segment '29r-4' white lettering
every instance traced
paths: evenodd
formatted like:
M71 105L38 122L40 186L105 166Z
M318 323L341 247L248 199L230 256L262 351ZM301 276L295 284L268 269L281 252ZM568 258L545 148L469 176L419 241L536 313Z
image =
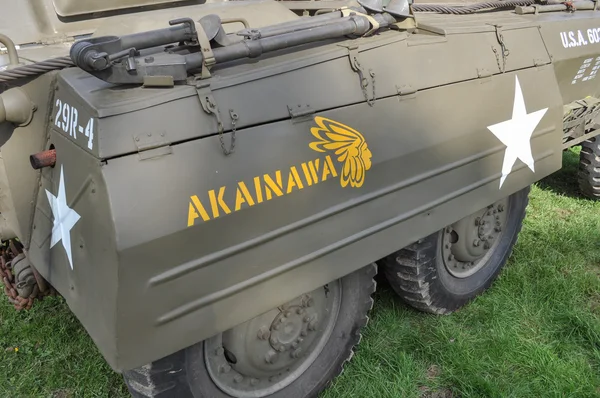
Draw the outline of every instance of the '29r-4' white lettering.
M63 102L59 99L57 99L55 104L56 110L54 121L55 125L66 134L67 134L77 140L77 133L81 134L88 138L87 147L91 150L93 149L94 127L94 118L90 117L85 128L78 123L79 111L75 107Z

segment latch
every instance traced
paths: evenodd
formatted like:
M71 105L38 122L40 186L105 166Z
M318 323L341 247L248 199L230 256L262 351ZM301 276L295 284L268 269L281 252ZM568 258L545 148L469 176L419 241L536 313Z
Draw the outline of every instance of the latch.
M217 123L217 128L220 142L223 153L227 156L234 152L236 133L236 124L239 117L237 113L231 108L229 111L232 127L231 139L229 149L226 148L223 135L224 129L219 108L212 94L210 83L198 79L196 82L196 88L202 108L208 114L214 115Z
M492 49L496 57L498 67L501 72L504 73L506 68L506 60L510 53L504 42L504 39L502 31L502 26L497 25L493 25L495 29L497 39L500 46L500 50L501 54L499 52L493 45ZM500 57L502 57L502 65L500 62Z
M150 132L133 136L134 142L139 154L140 160L145 160L167 155L172 154L172 147L166 137L166 132Z
M360 61L360 57L357 44L354 43L346 45L339 45L348 49L348 54L351 67L354 71L358 74L361 88L365 99L369 106L374 106L376 98L375 79L375 72L371 69L368 70L368 75L371 81L369 84L369 81L365 75L364 69ZM372 97L370 100L367 92L367 88L370 83L372 86Z

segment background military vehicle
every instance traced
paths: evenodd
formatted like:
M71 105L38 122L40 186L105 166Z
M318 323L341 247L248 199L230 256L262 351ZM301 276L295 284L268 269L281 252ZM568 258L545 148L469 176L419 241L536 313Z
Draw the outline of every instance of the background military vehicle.
M122 373L133 396L254 397L308 397L324 389L351 356L371 308L378 263L399 296L417 309L440 314L455 311L492 284L512 251L525 214L529 185L560 168L562 148L591 139L599 89L595 78L600 65L600 26L594 1L537 4L532 0L511 0L461 5L408 3L404 1L254 1L210 2L155 0L103 1L45 0L35 3L1 1L0 40L6 48L0 73L0 201L2 249L0 268L9 298L21 310L55 289L62 295L113 369Z

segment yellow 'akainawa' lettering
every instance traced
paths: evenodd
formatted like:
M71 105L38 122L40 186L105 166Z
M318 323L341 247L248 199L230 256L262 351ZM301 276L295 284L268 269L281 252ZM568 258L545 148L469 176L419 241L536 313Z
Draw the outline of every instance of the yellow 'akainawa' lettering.
M223 197L226 187L224 186L219 188L218 196L215 196L215 191L210 189L209 193L209 197L211 205L213 215L213 219L219 217L220 213L219 212L219 206L223 210L225 214L230 214L231 210L224 201Z
M190 198L188 217L188 227L194 224L196 218L201 217L204 221L208 221L210 218L204 207L197 196L193 194Z
M287 180L283 178L281 170L277 170L274 174L265 174L261 177L257 176L253 178L254 191L252 193L244 181L238 181L235 193L235 204L231 207L226 202L233 203L233 195L226 196L226 186L220 187L217 192L213 190L208 191L208 196L212 217L208 212L197 195L191 196L188 211L188 226L193 226L199 217L204 221L217 218L222 214L230 214L233 206L233 212L241 210L244 204L248 207L291 193L295 190L302 190L306 185L310 186L334 177L338 177L338 173L330 156L328 155L323 159L316 159L301 164L302 175L298 170L297 166L291 166L289 170ZM304 175L304 180L300 177Z
M240 210L243 203L247 203L250 206L254 206L254 201L244 182L238 182L238 187L236 192L236 196L235 211Z
M295 166L291 166L293 167L290 167L290 173L289 173L287 189L286 193L288 194L292 191L294 187L296 187L300 190L303 189L303 184L301 180L297 170Z
M325 159L326 160L323 165L323 172L321 181L325 181L326 180L328 175L330 175L334 177L337 177L337 172L329 155L327 155Z
M274 193L278 196L283 196L283 186L282 181L281 172L282 171L278 170L275 172L276 182L272 179L270 175L264 174L263 178L265 183L265 192L267 201L272 199L272 193Z
M320 160L318 157L316 160L301 164L302 169L304 173L305 178L307 182L308 186L310 186L314 183L315 184L319 182L318 174L320 166Z

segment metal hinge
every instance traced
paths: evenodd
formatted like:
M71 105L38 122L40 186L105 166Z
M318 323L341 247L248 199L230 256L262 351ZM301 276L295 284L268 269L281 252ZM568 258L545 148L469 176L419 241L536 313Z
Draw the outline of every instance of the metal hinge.
M172 148L169 141L166 138L166 132L155 133L146 133L133 136L134 142L139 154L140 160L145 160L167 155L172 154Z
M410 85L404 85L400 86L396 85L396 90L399 97L399 99L410 99L415 98L418 90Z
M348 54L351 67L354 71L358 74L361 88L365 99L370 106L374 106L376 100L375 77L375 72L371 69L369 69L367 75L360 61L360 57L358 49L358 45L354 43L347 45L339 45L348 49ZM370 83L372 86L372 97L370 100L367 92L367 88ZM366 77L368 75L371 81Z
M303 105L299 104L295 106L287 106L290 117L293 123L297 123L302 122L310 118L315 112L315 110L311 108L309 104Z
M196 83L196 88L202 108L208 114L213 114L216 120L220 143L223 153L227 156L234 152L236 133L236 123L239 117L237 113L232 109L229 110L232 127L231 139L229 149L226 148L223 135L224 131L224 127L221 118L220 111L212 93L209 83L198 80Z

